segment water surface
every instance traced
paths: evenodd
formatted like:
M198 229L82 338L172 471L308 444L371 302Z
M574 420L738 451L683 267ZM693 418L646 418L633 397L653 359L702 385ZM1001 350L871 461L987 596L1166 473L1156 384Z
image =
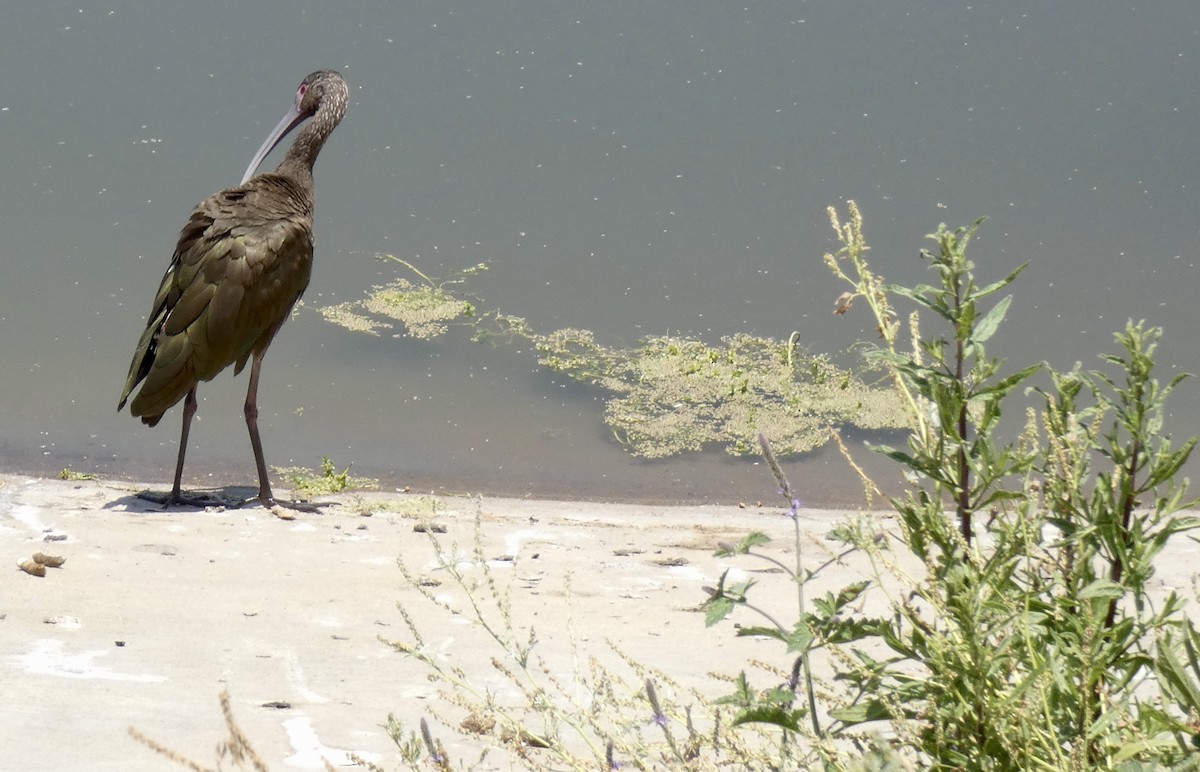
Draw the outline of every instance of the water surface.
M603 394L539 369L530 351L474 345L463 332L429 342L357 335L328 324L311 307L352 300L396 274L374 254L392 252L439 276L486 260L492 269L470 285L482 305L524 317L539 330L584 326L610 346L665 332L710 339L741 332L784 338L797 329L808 346L840 356L874 327L863 313L835 319L832 300L841 292L819 260L833 245L824 207L854 198L864 210L876 268L897 282L925 279L917 251L939 221L961 225L988 214L972 256L989 280L1030 261L995 352L1017 362L1094 363L1129 317L1164 326L1163 376L1195 368L1200 116L1196 95L1200 8L1191 2L983 2L951 9L941 3L418 2L344 5L290 2L165 5L119 1L64 5L12 2L0 31L0 135L3 139L0 418L0 460L10 469L49 473L62 468L169 483L177 441L178 410L153 430L114 410L131 354L179 230L196 201L235 182L305 74L320 67L341 69L353 87L351 109L318 161L317 256L306 309L284 327L266 360L259 405L269 463L316 466L325 455L390 485L506 493L690 501L770 498L775 487L764 467L715 452L652 463L632 459L610 436L602 421ZM201 389L188 470L190 480L252 483L254 475L240 410L246 381L227 374ZM853 504L857 488L837 454L819 453L787 464L807 503ZM1173 404L1170 432L1179 438L1200 431L1200 390L1187 383Z

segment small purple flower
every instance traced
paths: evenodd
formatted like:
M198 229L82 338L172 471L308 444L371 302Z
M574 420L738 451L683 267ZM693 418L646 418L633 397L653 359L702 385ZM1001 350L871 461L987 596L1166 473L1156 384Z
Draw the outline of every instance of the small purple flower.
M659 726L665 729L668 723L668 719L662 709L653 682L647 677L645 684L647 696L653 709L652 718L653 722Z
M425 718L421 718L420 723L421 735L429 753L430 759L439 766L445 766L447 761L439 746L435 741L429 728Z
M621 762L615 759L613 742L611 740L607 742L606 749L606 762L609 770L619 770L622 766Z

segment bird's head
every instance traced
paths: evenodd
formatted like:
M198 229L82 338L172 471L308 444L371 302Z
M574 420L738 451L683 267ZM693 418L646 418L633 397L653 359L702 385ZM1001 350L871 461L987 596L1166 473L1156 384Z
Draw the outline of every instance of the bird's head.
M314 124L324 138L338 124L345 113L348 103L348 85L338 72L330 70L319 70L308 75L297 88L293 105L267 137L252 159L242 180L243 185L254 176L260 164L288 133L306 120L315 116Z

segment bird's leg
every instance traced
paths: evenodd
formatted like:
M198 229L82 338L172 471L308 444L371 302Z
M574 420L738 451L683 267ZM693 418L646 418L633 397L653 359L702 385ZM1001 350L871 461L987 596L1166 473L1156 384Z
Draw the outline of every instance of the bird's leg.
M296 510L313 513L320 512L319 505L295 502L277 503L273 496L269 480L257 424L258 413L257 404L257 393L260 370L264 352L256 352L253 357L244 411L246 422L254 452L259 482L259 500L261 504L282 519L294 519L294 513L290 510Z
M197 410L198 405L196 396L197 386L193 385L189 390L185 398L182 420L182 427L172 491L164 503L164 508L180 501L181 497L181 482L187 448L191 422Z
M264 352L258 351L253 354L253 358L246 399L244 406L244 414L255 458L259 483L259 493L258 498L264 507L270 509L275 505L266 466L260 437L257 424L258 413L257 402L257 393L260 371Z
M170 493L164 494L145 491L137 494L138 498L161 504L164 509L179 504L204 508L211 506L237 506L241 501L212 494L184 494L181 489L181 484L191 422L197 410L198 405L196 395L197 388L194 384L186 395L183 411L182 427L173 486Z

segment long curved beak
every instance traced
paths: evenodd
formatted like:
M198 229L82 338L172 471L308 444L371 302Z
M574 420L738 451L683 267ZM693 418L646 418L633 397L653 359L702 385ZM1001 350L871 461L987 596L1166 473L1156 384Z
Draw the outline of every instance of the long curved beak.
M252 159L242 179L240 184L244 184L254 176L258 167L262 162L289 132L306 119L308 115L300 112L294 105L288 111L277 125L270 133Z

